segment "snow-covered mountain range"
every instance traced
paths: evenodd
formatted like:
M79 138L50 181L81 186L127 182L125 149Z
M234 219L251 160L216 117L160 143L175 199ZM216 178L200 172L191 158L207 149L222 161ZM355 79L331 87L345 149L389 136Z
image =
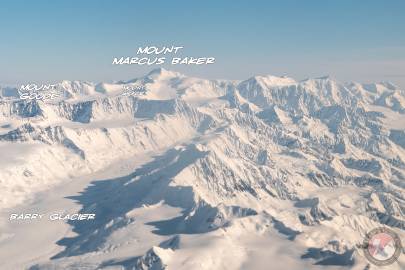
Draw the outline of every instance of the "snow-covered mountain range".
M17 89L3 87L0 99L0 215L0 269L219 269L372 269L358 247L367 232L378 226L388 226L404 237L405 231L405 91L388 82L371 84L341 83L329 77L297 81L289 77L256 76L243 81L211 80L190 77L162 69L156 69L141 78L113 83L94 83L66 80L57 85L64 93L58 100L19 100ZM63 210L67 207L85 213L93 212L97 217L94 222L11 222L7 220L9 213L19 210L49 211ZM400 269L405 266L403 257L388 269ZM123 94L129 89L143 89L142 94Z

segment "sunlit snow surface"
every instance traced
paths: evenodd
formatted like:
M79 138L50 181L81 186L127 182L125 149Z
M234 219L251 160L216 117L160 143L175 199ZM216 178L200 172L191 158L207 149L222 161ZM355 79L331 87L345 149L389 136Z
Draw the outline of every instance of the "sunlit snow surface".
M359 247L368 231L379 226L388 226L405 239L405 92L386 82L374 84L340 83L329 77L299 81L286 77L258 76L242 81L208 80L189 77L159 68L141 78L119 83L60 82L66 98L50 101L22 101L8 88L0 103L0 269L247 269L379 269L368 263ZM8 220L11 213L39 213L45 215L56 213L96 213L95 221ZM146 91L141 95L122 95L125 87L143 87ZM398 261L385 269L405 269L403 254Z

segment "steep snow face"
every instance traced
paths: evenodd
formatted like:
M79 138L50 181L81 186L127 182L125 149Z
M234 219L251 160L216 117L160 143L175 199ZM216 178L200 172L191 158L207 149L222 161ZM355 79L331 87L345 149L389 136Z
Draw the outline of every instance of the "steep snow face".
M355 94L357 96L371 104L389 108L394 111L405 113L405 94L404 90L399 88L393 84L389 82L380 82L382 83L366 84L350 83L346 86L352 90Z
M361 107L361 102L352 92L343 85L327 77L316 79L310 79L297 83L289 79L281 78L278 80L266 80L262 77L254 77L240 83L237 87L240 94L249 101L260 107L265 108L275 104L281 108L290 111L295 114L307 114L311 115L324 106L333 106L335 105L347 107ZM272 85L271 81L276 81Z
M298 81L285 77L257 76L241 82L193 78L162 69L157 69L140 78L118 83L60 82L65 94L59 101L20 101L7 89L0 100L0 152L8 155L0 164L0 207L5 213L18 205L28 205L38 191L57 190L57 186L69 187L85 177L95 181L85 189L73 190L80 195L68 194L60 195L60 205L73 197L82 212L91 211L98 215L95 223L68 223L75 236L57 235L49 241L60 245L52 251L34 250L15 264L6 265L9 269L27 267L34 269L116 268L140 269L266 269L268 258L284 258L291 269L333 269L335 263L340 267L364 269L366 262L357 246L366 232L377 226L390 226L404 237L405 223L405 126L389 124L392 119L405 121L404 92L389 83L372 84L340 83L328 77ZM0 251L6 244L1 239L14 235L13 228L4 225L0 231ZM115 174L107 178L96 178L101 170L113 166ZM0 252L0 262L14 250L7 249L9 253ZM291 257L279 253L285 249L291 250ZM143 90L129 95L125 94L128 89Z

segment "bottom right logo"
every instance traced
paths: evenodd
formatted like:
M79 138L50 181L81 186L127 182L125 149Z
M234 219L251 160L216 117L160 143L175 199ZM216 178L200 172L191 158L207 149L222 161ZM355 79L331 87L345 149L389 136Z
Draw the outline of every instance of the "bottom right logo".
M374 229L367 234L363 242L363 246L365 257L372 263L378 266L384 266L389 265L395 262L398 258L402 252L402 247L400 239L398 235L392 230L388 228L383 227L379 227Z

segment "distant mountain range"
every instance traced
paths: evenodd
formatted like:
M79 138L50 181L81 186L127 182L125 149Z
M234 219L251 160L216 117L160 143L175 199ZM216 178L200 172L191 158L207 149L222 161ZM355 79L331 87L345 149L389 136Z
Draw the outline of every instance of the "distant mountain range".
M277 269L278 258L285 258L285 269L333 269L337 266L362 270L368 263L356 245L361 243L366 232L378 226L389 226L405 237L405 91L388 82L371 84L341 83L329 77L296 81L289 77L256 76L243 81L211 80L190 77L158 68L141 78L115 83L95 83L65 80L56 85L63 95L53 100L20 100L17 88L3 88L0 100L0 151L3 155L0 165L0 208L8 209L29 203L35 194L78 179L127 160L136 160L143 164L130 173L103 181L95 182L75 197L82 210L96 213L96 223L69 223L76 235L61 239L58 243L62 250L24 266L37 269L121 269L271 269L259 263L266 260ZM159 236L159 240L146 240L141 237L144 230ZM166 218L172 210L167 209L181 209L174 217ZM400 269L401 265L392 265L393 269Z

